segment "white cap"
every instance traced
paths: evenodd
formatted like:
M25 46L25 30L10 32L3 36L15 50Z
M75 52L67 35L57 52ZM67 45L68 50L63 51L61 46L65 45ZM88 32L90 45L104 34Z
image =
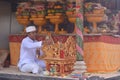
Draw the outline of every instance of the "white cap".
M36 27L34 26L28 26L27 28L26 26L26 31L27 33L30 32L36 31Z

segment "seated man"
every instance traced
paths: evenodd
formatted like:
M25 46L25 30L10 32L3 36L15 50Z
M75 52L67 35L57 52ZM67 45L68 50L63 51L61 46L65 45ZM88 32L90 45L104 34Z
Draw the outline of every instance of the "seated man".
M28 26L26 29L27 37L26 37L22 40L20 52L20 59L18 65L19 70L22 72L31 72L37 74L38 73L42 73L46 66L44 60L38 60L37 55L36 57L36 52L38 52L39 50L40 56L44 54L41 49L43 42L44 41L37 41L36 38L36 27L34 26Z

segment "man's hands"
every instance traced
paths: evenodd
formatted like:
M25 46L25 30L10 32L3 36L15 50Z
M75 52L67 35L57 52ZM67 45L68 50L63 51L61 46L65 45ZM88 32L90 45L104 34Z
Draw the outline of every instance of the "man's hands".
M42 46L46 44L45 41L42 41Z
M53 43L53 42L49 39L42 41L42 45L49 45Z
M36 51L36 57L38 58L40 55L40 48L37 48Z
M41 54L40 52L41 48L37 48L36 51L36 56L38 59L42 59L47 56L46 55L45 53Z

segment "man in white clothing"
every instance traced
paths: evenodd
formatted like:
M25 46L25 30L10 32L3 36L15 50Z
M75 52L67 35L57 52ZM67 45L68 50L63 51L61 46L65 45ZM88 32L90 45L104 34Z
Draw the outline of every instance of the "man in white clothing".
M28 26L26 29L27 37L26 37L22 40L20 52L20 59L18 63L18 67L21 72L31 72L36 74L39 73L43 72L43 70L44 70L46 66L44 60L41 60L37 59L36 54L36 52L40 51L39 52L41 57L43 54L44 54L41 49L43 42L41 41L37 41L36 38L36 27L34 26Z

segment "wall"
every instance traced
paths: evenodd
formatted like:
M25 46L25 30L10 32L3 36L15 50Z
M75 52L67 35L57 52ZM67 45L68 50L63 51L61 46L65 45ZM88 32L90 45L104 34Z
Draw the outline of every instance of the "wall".
M10 34L18 34L21 30L22 32L23 27L20 27L23 25L19 25L15 18L15 13L13 12L11 12L11 4L7 2L3 1L0 1L0 29L1 27L0 32L0 50L1 48L4 49L9 49L9 38L8 38Z

